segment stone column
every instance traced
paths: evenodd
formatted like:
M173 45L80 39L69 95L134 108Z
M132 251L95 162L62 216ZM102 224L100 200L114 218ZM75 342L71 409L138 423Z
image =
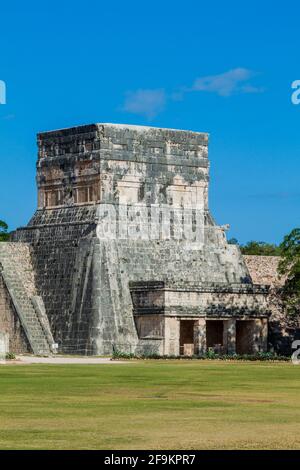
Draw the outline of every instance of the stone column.
M165 322L164 354L171 356L179 356L180 352L179 348L180 336L180 320L176 318L166 317Z
M261 334L262 342L262 350L263 352L267 352L268 348L268 319L266 318L264 318L261 320L262 324L262 330Z
M224 328L223 341L225 352L225 353L230 354L235 354L236 352L236 320L233 318L224 321Z
M196 320L194 324L194 336L195 354L198 355L205 354L206 350L206 320L205 318L201 318L197 320Z
M4 360L6 355L9 351L9 337L8 333L2 332L0 332L0 361Z
M255 353L260 352L266 352L267 350L268 325L268 320L266 319L258 319L254 320L254 322L255 327L253 333L254 347L254 351Z

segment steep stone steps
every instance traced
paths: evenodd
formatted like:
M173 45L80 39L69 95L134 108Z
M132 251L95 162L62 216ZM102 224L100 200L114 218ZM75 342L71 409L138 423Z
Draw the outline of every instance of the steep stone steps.
M18 315L26 336L34 354L43 355L50 355L52 351L51 347L54 343L48 322L45 318L45 313L38 307L42 304L42 299L37 296L34 279L34 274L31 262L29 245L22 243L0 243L0 274L3 279L12 302Z

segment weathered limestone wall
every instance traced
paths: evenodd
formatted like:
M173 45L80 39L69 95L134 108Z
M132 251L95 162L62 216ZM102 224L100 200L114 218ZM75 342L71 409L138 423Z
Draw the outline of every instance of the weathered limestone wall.
M248 268L253 281L256 284L264 284L274 286L279 286L283 285L283 279L279 277L277 269L281 257L275 256L264 256L246 255L242 255Z
M175 283L183 287L191 283L222 283L226 284L234 283L238 284L245 283L250 283L249 273L237 248L232 245L228 245L224 236L219 238L213 232L213 228L208 226L205 232L204 246L202 248L190 247L182 242L173 240L162 241L126 240L119 240L113 244L120 264L120 269L127 269L129 276L129 281L164 281L170 284ZM214 231L218 232L217 226Z
M84 206L38 211L27 228L17 230L14 236L14 241L30 243L33 255L33 262L39 294L43 299L53 335L60 351L84 354L111 353L113 343L118 343L120 347L135 345L137 338L132 315L129 305L131 301L128 283L125 276L121 276L114 251L105 243L101 244L96 236L96 227L97 219L95 206ZM127 305L125 302L127 291Z
M299 339L300 335L300 323L299 316L292 318L287 315L280 299L279 290L284 282L284 278L280 277L277 270L280 258L275 256L261 256L245 255L243 256L254 283L261 283L270 285L270 289L268 297L268 304L271 314L269 321L269 347L279 353L291 355L291 345L294 339Z
M266 291L256 290L249 286L248 289L242 286L236 286L236 290L233 288L229 289L223 288L218 291L218 287L215 287L213 292L212 287L206 287L190 286L190 291L184 290L175 291L171 289L166 291L165 307L165 313L171 315L176 315L180 314L181 316L204 315L205 317L224 318L234 315L237 318L245 316L266 316L267 312L267 306L265 300Z
M92 285L91 262L93 251L92 237L95 231L95 206L90 207L52 209L37 212L27 227L17 231L14 236L15 241L28 243L32 246L34 270L35 270L38 293L43 299L53 335L60 347L64 343L64 352L91 353L90 335L91 321L91 303Z
M190 205L204 202L207 209L208 169L207 147L208 143L208 135L204 133L123 125L97 124L39 134L38 138L39 148L38 170L39 208L77 204L101 202L121 205L130 203L165 204L172 206L181 206L183 202ZM89 194L88 199L83 193Z

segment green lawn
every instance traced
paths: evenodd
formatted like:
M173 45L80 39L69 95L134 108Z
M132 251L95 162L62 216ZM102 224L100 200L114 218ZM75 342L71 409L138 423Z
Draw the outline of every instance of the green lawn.
M300 366L294 366L288 363L258 363L195 361L143 361L114 365L0 365L0 449L211 449L263 449L300 448Z

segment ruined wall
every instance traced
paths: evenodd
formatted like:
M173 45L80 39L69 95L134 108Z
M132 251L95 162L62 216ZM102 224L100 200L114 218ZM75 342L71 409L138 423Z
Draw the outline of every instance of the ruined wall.
M275 256L263 256L247 255L243 255L243 259L244 259L251 275L253 282L257 284L263 284L270 285L275 287L283 285L284 280L278 276L278 265L281 257Z
M280 258L275 256L264 256L244 255L243 257L246 263L254 283L262 283L270 285L270 289L268 297L268 303L271 314L269 321L269 347L280 353L290 355L292 351L291 346L294 339L300 339L300 323L299 316L293 317L287 315L280 299L280 288L284 282L284 278L280 277L277 270Z

